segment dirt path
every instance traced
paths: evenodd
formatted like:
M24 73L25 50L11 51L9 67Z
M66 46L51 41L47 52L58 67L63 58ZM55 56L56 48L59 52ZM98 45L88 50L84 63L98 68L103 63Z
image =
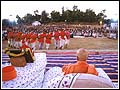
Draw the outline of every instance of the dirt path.
M85 48L91 50L91 49L98 50L118 50L118 40L116 40L105 38L89 38L85 37L87 38L71 38L70 40L70 44L68 48L63 50L73 50L81 48ZM2 48L3 50L6 46L7 48L7 41L2 41ZM52 42L52 44L50 46L50 50L55 50L54 43L53 39ZM38 51L38 42L36 42L36 48ZM42 49L45 49L45 45L44 43L44 48Z

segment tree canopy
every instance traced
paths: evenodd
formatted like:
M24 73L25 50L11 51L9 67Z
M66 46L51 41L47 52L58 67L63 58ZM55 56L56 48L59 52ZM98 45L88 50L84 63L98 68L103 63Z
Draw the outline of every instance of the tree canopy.
M46 10L42 11L41 15L39 14L39 10L35 10L34 13L34 15L33 15L29 13L28 13L23 17L18 16L20 15L16 15L18 25L19 24L30 24L35 21L38 21L44 24L46 23L55 22L63 22L67 23L82 22L87 22L92 23L102 21L104 21L105 17L107 17L105 14L106 9L105 11L105 9L100 12L100 13L97 14L94 12L95 11L89 8L88 10L87 8L85 12L84 12L79 9L78 10L78 6L74 5L72 9L73 10L66 9L68 10L64 10L64 7L60 8L62 9L62 14L59 13L61 12L53 10L50 14L45 11ZM3 24L6 25L8 24L4 23L8 21L4 20L2 20L4 21Z

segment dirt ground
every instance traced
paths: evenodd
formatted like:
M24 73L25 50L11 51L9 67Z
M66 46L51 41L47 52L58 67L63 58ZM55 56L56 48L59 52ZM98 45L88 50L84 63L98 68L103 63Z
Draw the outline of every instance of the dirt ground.
M105 38L94 38L90 37L92 38L84 37L86 38L72 38L70 39L70 43L67 49L64 50L72 50L81 48L85 48L91 50L91 49L100 50L118 50L118 40L116 40ZM2 48L3 50L6 46L7 48L7 41L2 41ZM52 44L50 46L50 50L55 50L54 43L53 39L52 42ZM38 51L38 41L36 44L36 48ZM44 48L43 48L45 51L45 45L44 43Z

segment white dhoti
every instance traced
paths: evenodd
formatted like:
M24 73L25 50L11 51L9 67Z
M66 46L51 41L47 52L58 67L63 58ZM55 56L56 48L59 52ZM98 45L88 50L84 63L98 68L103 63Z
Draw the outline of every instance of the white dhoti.
M55 40L54 38L54 43L55 47L59 47L60 41L59 40Z
M65 44L69 45L70 39L65 39Z
M50 44L49 43L46 43L46 48L48 51Z
M65 40L64 39L60 39L60 47L63 47L65 43Z

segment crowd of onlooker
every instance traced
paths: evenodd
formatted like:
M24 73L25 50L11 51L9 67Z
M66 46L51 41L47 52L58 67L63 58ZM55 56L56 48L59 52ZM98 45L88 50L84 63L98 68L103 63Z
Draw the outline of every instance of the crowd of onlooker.
M2 28L5 30L2 30L3 34L2 33L2 38L8 40L8 43L10 47L20 48L21 46L26 47L24 46L30 47L35 50L36 42L37 40L39 43L39 49L41 49L43 48L43 44L46 44L46 49L50 49L49 48L51 44L51 40L54 39L55 50L56 49L62 49L68 46L70 41L70 38L74 38L75 36L80 37L91 37L95 38L102 37L106 37L112 39L117 39L118 37L118 30L112 30L112 29L107 27L107 28L101 26L85 25L69 25L63 24L59 25L51 24L53 25L47 24L49 25L40 25L36 26L28 25L12 27Z
M14 31L17 30L15 29L16 27L18 31L20 31L24 33L28 33L32 31L32 32L37 33L42 33L43 31L48 32L53 32L57 29L64 29L64 28L68 30L70 32L71 36L71 37L76 36L92 37L106 37L116 39L118 38L118 30L113 30L109 28L110 29L101 26L97 27L90 25L66 25L64 24L60 25L56 25L52 24L54 25L41 25L35 26L29 25L31 26L24 26L26 25L22 26L15 27L13 28L6 28L6 32L5 33L3 29L3 39L5 35L6 37L7 32L11 29Z

